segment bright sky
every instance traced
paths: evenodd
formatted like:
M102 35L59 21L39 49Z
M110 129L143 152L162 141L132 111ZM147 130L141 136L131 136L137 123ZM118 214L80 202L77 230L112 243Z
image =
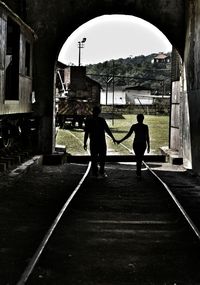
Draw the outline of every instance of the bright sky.
M78 65L78 42L85 38L87 39L84 44L84 48L81 49L81 65L92 64L106 61L107 60L122 58L126 58L130 56L134 57L140 55L148 55L152 53L165 52L170 52L172 48L171 44L161 31L151 24L139 18L133 16L119 15L105 15L93 19L84 24L74 31L68 38L61 49L58 60L68 65L72 64Z

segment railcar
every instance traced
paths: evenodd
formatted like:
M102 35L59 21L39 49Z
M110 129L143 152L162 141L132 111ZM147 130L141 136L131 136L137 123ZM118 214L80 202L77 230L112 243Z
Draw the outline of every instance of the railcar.
M11 146L14 143L21 138L27 138L32 130L34 129L35 120L32 116L32 101L33 97L32 84L32 66L33 62L32 58L33 44L36 39L36 35L32 29L4 3L0 1L0 81L0 147L2 148Z
M75 97L71 98L65 98L61 97L59 98L58 98L56 106L57 106L56 121L57 125L62 128L73 128L77 126L80 128L82 128L84 124L85 120L87 116L92 114L92 110L95 105L97 105L97 103L93 101L90 101L90 97L89 99L84 99Z
M69 66L62 69L57 70L57 87L58 93L56 97L56 119L57 125L63 128L74 127L78 126L78 127L82 128L84 124L85 120L87 116L92 114L92 110L94 106L100 104L100 95L101 85L97 82L86 76L86 67L80 66Z

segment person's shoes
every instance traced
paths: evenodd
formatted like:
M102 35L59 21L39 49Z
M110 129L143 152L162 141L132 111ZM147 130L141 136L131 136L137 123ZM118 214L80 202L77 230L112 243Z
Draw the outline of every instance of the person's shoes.
M99 174L100 178L105 178L109 176L105 173L101 173Z

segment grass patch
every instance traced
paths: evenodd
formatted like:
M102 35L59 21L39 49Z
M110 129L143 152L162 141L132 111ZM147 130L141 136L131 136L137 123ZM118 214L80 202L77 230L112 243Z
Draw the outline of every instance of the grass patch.
M169 116L161 116L145 115L144 123L149 126L150 139L151 147L151 154L160 154L159 147L168 145L169 125ZM79 154L83 155L88 153L83 149L83 145L84 131L80 129L65 130L59 129L57 134L56 141L57 144L61 144L66 146L67 152L73 155L77 155ZM136 115L123 115L123 118L113 120L109 119L106 120L113 134L116 139L120 139L125 136L125 135L129 130L132 124L136 123ZM108 151L112 151L113 155L114 152L127 155L131 153L120 145L114 145L112 141L108 137L107 140ZM134 133L130 138L122 143L132 150L132 145L134 137Z

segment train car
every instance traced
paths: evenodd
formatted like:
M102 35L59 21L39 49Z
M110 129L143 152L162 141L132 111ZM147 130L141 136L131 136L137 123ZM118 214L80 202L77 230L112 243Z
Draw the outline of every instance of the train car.
M0 148L9 147L21 137L27 137L33 128L31 126L34 120L32 117L32 56L33 44L36 39L36 35L32 29L6 5L0 1L0 36L1 40L0 45Z
M57 125L62 128L73 128L77 126L80 128L82 128L84 124L85 120L87 116L92 114L92 110L93 108L96 104L96 102L91 101L90 98L86 100L87 99L82 99L75 97L71 98L65 97L67 98L60 97L59 99L58 97L57 108L57 113L56 117Z
M74 127L79 126L77 127L82 128L85 120L87 116L92 114L92 110L94 106L100 104L100 95L101 85L97 82L86 76L86 68L82 66L72 66L57 70L57 77L58 81L57 85L58 93L56 97L56 119L57 125L63 128Z

